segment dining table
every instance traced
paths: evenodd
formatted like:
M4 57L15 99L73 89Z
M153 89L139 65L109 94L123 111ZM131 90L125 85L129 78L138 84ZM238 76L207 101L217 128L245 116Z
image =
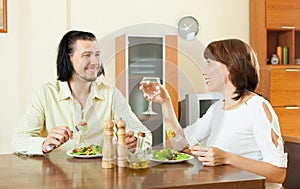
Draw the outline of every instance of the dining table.
M265 188L265 178L261 176L239 169L229 165L225 165L212 167L204 166L195 158L177 163L173 163L155 162L149 161L149 167L145 169L132 169L128 166L120 167L116 165L112 168L102 168L102 157L90 158L69 157L65 152L52 152L45 155L40 156L16 154L0 154L0 189L24 189L28 188L32 189L55 188L80 188L84 189L89 188L96 189L123 189L158 188L191 189L195 188L200 189L230 189L261 189Z

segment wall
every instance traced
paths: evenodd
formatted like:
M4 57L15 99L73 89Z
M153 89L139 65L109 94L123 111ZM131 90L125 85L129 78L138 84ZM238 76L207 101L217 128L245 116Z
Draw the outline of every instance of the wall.
M132 0L123 1L119 0L104 1L100 0L69 0L65 1L57 0L46 1L34 0L23 0L21 1L8 1L8 33L0 33L0 54L2 67L0 77L3 85L0 96L1 112L0 153L10 153L9 140L14 128L17 124L26 106L30 101L31 94L40 84L56 79L55 57L58 43L64 33L70 29L80 29L91 31L96 34L102 46L104 62L107 74L105 80L109 83L114 84L114 37L124 33L139 34L156 34L162 32L170 34L176 34L176 25L179 19L186 15L191 15L197 18L200 24L200 32L196 40L190 41L179 40L179 100L183 99L186 93L195 93L206 92L207 90L202 78L201 68L204 66L202 56L203 47L213 40L231 37L237 37L249 43L249 0L191 0L187 1L173 0L154 0L150 1Z

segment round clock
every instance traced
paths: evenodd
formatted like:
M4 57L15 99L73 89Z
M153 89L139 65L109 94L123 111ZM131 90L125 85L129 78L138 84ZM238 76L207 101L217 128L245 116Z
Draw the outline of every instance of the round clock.
M177 26L178 32L180 37L186 40L191 40L195 38L199 31L199 24L197 20L194 17L190 16L184 16L186 17L181 18L178 23L178 28Z

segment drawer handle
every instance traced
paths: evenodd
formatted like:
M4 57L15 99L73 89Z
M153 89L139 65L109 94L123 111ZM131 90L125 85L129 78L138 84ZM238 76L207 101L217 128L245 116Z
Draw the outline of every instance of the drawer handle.
M295 26L281 26L282 29L295 29Z
M299 109L300 107L298 106L289 106L285 107L285 109Z
M290 72L298 72L300 70L297 68L286 68L285 71Z

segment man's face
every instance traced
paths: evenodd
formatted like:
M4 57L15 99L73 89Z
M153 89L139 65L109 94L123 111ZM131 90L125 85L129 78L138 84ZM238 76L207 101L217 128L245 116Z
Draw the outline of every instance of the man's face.
M75 77L79 77L79 79L83 79L82 80L91 82L96 80L97 79L97 75L99 71L101 66L100 57L100 51L97 46L97 42L96 41L84 40L77 40L75 44L75 49L74 53L70 56L71 64L72 62L75 72Z

